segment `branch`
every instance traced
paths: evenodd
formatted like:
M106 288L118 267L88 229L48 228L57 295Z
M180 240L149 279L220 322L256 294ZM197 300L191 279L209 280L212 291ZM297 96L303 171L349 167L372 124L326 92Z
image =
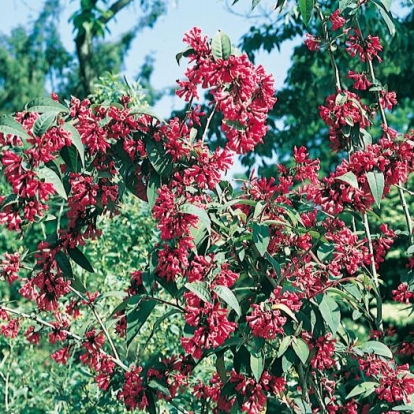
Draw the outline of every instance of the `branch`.
M135 0L119 0L110 6L110 7L105 14L106 15L101 15L101 17L97 20L105 25L110 21L110 20L114 18L117 13L134 1Z
M37 314L33 313L29 314L0 304L0 309L26 319L30 319L36 322L53 330L57 328L50 323L40 318ZM127 371L130 369L118 358L115 358L114 356L107 354L102 350L99 351L103 354L108 357L117 365L124 370ZM61 330L61 332L65 333L68 337L73 339L79 342L83 342L84 338L67 330Z

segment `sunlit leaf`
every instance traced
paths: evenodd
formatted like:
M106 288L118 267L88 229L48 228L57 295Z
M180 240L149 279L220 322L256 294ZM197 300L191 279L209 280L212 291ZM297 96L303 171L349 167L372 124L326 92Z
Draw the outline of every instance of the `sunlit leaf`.
M299 0L299 9L301 13L302 19L305 25L309 25L308 24L312 16L313 9L314 5L314 0Z
M375 172L370 171L366 175L367 179L371 192L378 207L380 207L380 203L383 195L385 182L383 173L375 171Z
M43 167L37 171L37 176L41 179L48 183L52 184L55 190L60 196L66 200L67 200L67 195L62 182L59 176L51 169L47 167Z
M218 285L214 287L214 292L226 303L234 310L240 318L241 314L241 309L238 301L236 297L232 291L227 287L225 286Z
M29 102L26 106L26 110L30 112L35 112L44 113L48 112L53 113L51 112L58 113L68 113L69 111L67 107L57 102L51 98L47 97L37 98Z
M211 44L212 49L213 57L217 60L221 59L226 60L230 57L232 48L230 38L226 34L219 30L215 35L212 40L212 46Z

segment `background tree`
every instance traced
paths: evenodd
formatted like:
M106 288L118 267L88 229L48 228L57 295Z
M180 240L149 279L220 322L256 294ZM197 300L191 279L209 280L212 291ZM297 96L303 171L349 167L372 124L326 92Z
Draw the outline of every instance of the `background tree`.
M80 0L78 9L71 18L74 29L75 55L64 48L58 29L62 10L60 0L45 0L42 11L32 25L27 27L19 26L8 36L3 34L0 38L0 112L9 112L20 110L25 103L35 96L44 96L47 89L56 92L63 98L70 98L71 94L83 99L92 92L92 83L106 72L119 73L122 69L125 57L134 38L145 28L153 26L161 15L166 13L167 0ZM105 41L108 26L122 10L133 5L139 5L142 14L136 25L125 32L117 41ZM146 79L151 73L146 64L145 69Z

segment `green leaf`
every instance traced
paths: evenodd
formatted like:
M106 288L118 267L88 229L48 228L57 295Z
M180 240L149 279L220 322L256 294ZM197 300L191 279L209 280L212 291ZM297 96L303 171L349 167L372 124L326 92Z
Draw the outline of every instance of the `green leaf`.
M253 241L260 255L262 256L266 253L270 240L270 236L269 227L266 225L261 224L257 223L253 223Z
M397 405L399 406L395 406L391 409L394 411L403 411L414 412L414 405Z
M149 208L151 212L158 196L158 189L161 187L162 183L161 176L157 173L153 171L152 171L149 176L148 184L147 189L147 196Z
M302 19L305 25L307 26L312 16L313 9L314 5L314 0L299 0L299 9L301 13Z
M46 183L48 183L52 184L55 190L60 196L66 200L67 200L67 195L62 182L59 176L51 169L47 167L43 167L37 171L37 175L39 179L43 179Z
M171 395L168 388L158 380L156 379L151 379L148 383L148 387L149 387L157 391L158 391L167 396L170 397Z
M62 125L64 130L68 131L71 135L71 140L73 144L77 150L79 154L81 159L82 165L83 167L85 165L85 161L84 148L80 135L76 128L71 124L67 122Z
M280 358L287 350L292 342L292 338L291 336L287 336L283 338L280 344L279 348L277 352L277 358Z
M240 318L241 316L241 309L238 301L236 297L232 291L227 287L225 286L217 285L219 286L215 286L214 291L217 295L235 311Z
M8 115L2 115L0 118L0 133L2 133L6 135L12 135L17 136L25 140L32 138L30 136L21 124L15 120L15 119Z
M371 171L366 174L367 179L371 192L378 207L380 207L380 203L383 195L384 189L384 174L381 172L373 172Z
M388 29L391 36L394 36L396 32L395 25L392 19L392 16L390 12L383 9L379 9L380 13L383 19L386 24Z
M190 214L196 216L203 224L207 230L210 235L211 231L211 222L207 212L203 208L196 206L192 204L186 203L181 206L180 211L181 212L186 214Z
M71 265L69 260L67 256L61 251L60 251L55 255L55 259L58 266L65 276L71 279L75 278L74 277Z
M0 204L0 209L2 209L7 206L13 204L18 203L19 199L19 197L15 194L9 194Z
M250 367L253 375L257 383L258 382L259 382L261 378L262 374L264 370L264 359L262 354L261 352L257 354L250 353Z
M176 314L180 313L182 312L178 309L173 309L168 312L163 314L162 316L157 319L152 328L151 332L146 341L144 347L145 349L152 338L155 333L156 329L160 326L163 321L167 319Z
M154 273L146 271L142 273L142 279L143 285L145 289L148 294L151 294L154 284L155 280Z
M281 268L279 263L267 252L266 252L265 256L268 261L272 266L275 271L278 278L280 277L281 272Z
M272 310L281 310L285 313L289 315L295 322L299 322L298 321L295 315L291 309L285 304L279 303L272 305Z
M309 349L307 344L300 338L292 338L292 345L293 349L303 364L306 364L309 356Z
M348 399L359 395L363 395L363 397L366 397L373 393L378 383L374 382L367 381L362 383L355 386L352 390L346 397L346 399Z
M219 30L215 35L212 40L212 52L213 56L216 60L221 59L226 60L230 57L231 53L231 43L230 39L226 34Z
M236 131L242 132L246 130L247 126L248 125L243 124L239 121L235 120L229 120L225 119L224 122L227 125L233 129L238 130Z
M186 288L195 294L202 300L207 303L212 303L212 299L210 294L206 287L206 283L198 281L197 281L190 283L186 283L185 286Z
M389 358L393 358L393 355L390 349L384 344L380 342L376 341L367 341L361 345L356 347L363 351L364 353L373 354L386 357Z
M162 123L164 123L165 122L163 118L160 116L154 111L149 107L136 107L129 113L132 115L147 115L151 117L156 119Z
M173 168L173 160L171 156L166 153L162 143L152 139L147 142L146 147L147 154L150 161L155 170L163 177L167 178L171 176Z
M341 316L340 309L338 305L335 300L328 295L324 294L319 304L319 309L321 313L323 318L327 324L331 331L334 336L338 329L340 322Z
M94 270L89 261L79 248L75 247L77 248L72 249L68 249L68 253L71 259L81 267L87 271L94 274Z
M54 122L56 117L56 113L54 112L50 113L48 112L40 115L35 122L33 126L33 132L35 136L40 137L51 127Z
M392 0L380 0L381 4L384 6L385 10L389 12L391 8Z
M352 172L350 171L338 177L335 177L335 179L343 181L347 183L356 189L359 189L358 182L356 175Z
M182 57L186 57L190 56L190 55L195 53L193 48L189 46L185 49L185 50L176 54L176 60L178 65L180 65L180 60L181 62Z
M138 303L136 308L127 314L127 347L129 347L134 338L135 338L153 310L156 305L156 301L151 299L152 300L145 300L141 299ZM133 297L129 299L133 299Z
M29 112L40 112L38 113L54 112L55 114L63 112L64 114L69 112L68 108L61 104L48 97L44 97L42 98L37 98L33 100L26 105L26 110Z
M319 247L317 251L317 256L319 260L323 262L334 250L334 246L330 244L324 243L322 243Z

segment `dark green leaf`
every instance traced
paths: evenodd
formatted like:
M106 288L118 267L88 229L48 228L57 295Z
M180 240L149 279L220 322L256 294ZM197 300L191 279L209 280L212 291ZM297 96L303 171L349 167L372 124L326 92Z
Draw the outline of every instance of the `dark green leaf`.
M148 387L160 392L165 395L169 397L171 396L168 388L158 380L156 379L151 379L148 383Z
M180 211L183 213L190 214L196 216L203 224L207 230L210 235L211 231L211 222L209 217L207 213L203 208L188 203L181 206Z
M338 177L335 177L335 179L343 181L347 183L356 189L359 189L358 182L356 175L352 172L350 171Z
M0 118L0 133L2 133L6 135L12 135L17 136L24 139L25 140L30 139L30 135L27 132L22 125L13 118L10 116L6 115L2 115Z
M80 135L76 128L71 124L67 122L62 125L64 130L68 131L71 135L71 140L73 144L77 150L79 154L81 159L82 165L83 167L85 165L85 161L84 148Z
M371 192L378 207L380 207L380 203L383 195L384 187L384 174L381 172L373 172L371 171L366 174L367 179Z
M173 160L171 156L165 152L162 143L151 139L147 142L146 149L149 159L152 165L157 172L163 177L167 178L171 176L173 167Z
M13 194L9 194L0 204L0 209L2 209L8 205L14 204L19 202L19 198L17 195Z
M372 382L366 381L354 387L350 393L346 396L346 400L356 396L361 395L364 397L366 397L372 393L379 384L375 382Z
M314 5L314 0L299 0L299 9L301 13L302 19L305 25L307 26L312 16L313 9Z
M155 281L154 274L155 273L146 271L142 273L142 279L143 285L148 294L151 294L154 284Z
M340 322L341 316L340 309L338 305L335 300L328 295L324 294L319 304L319 309L321 313L323 318L327 324L331 331L334 336L338 329Z
M139 332L142 327L148 318L154 308L156 304L156 300L145 300L141 299L135 309L128 313L127 318L127 345L128 347Z
M48 112L61 113L61 112L65 113L69 112L68 108L55 101L52 98L46 97L42 98L37 98L28 103L26 107L27 111L32 112L36 112L43 113Z
M266 253L270 240L269 226L257 223L253 223L253 240L256 247L260 255L262 256Z
M37 171L37 175L39 179L43 179L46 183L48 183L52 184L55 190L60 196L66 200L67 200L67 195L62 182L60 178L54 171L47 167L43 167Z
M203 301L208 303L212 303L212 299L210 294L206 286L208 286L203 282L196 281L191 283L186 283L185 286L186 288L198 296Z
M334 250L334 246L330 244L324 243L322 243L319 247L317 251L317 256L319 260L323 262Z
M94 270L89 261L83 253L83 252L76 247L76 248L72 249L68 249L68 253L71 259L81 267L87 271L94 274Z
M194 49L192 47L188 46L185 50L176 54L176 60L178 65L180 65L180 60L181 62L182 57L187 57L194 53Z
M235 295L234 294L228 287L224 286L217 285L214 289L214 292L226 303L234 310L240 318L241 314L241 309L238 301Z
M55 259L58 266L65 276L71 279L74 277L71 265L69 260L67 256L61 251L60 251L55 255Z
M265 256L268 261L272 266L275 271L278 278L280 277L281 272L281 268L279 263L267 252L266 252Z
M292 345L293 349L303 364L306 364L309 356L309 349L307 344L300 338L292 338Z
M224 120L225 124L234 129L241 132L246 130L247 126L236 120L228 120L226 119Z
M230 39L226 34L219 30L215 35L212 40L212 52L213 56L216 60L221 59L226 60L230 57L231 53L231 43Z
M250 353L250 367L253 375L256 381L256 382L260 382L261 376L264 370L264 359L262 354L261 352L257 354Z
M151 212L158 196L158 190L161 186L162 184L161 177L158 173L154 172L151 172L149 177L147 189L147 196L149 208Z
M54 122L56 117L56 113L54 112L50 113L48 112L40 115L35 122L33 126L33 132L35 136L40 137L51 127Z

